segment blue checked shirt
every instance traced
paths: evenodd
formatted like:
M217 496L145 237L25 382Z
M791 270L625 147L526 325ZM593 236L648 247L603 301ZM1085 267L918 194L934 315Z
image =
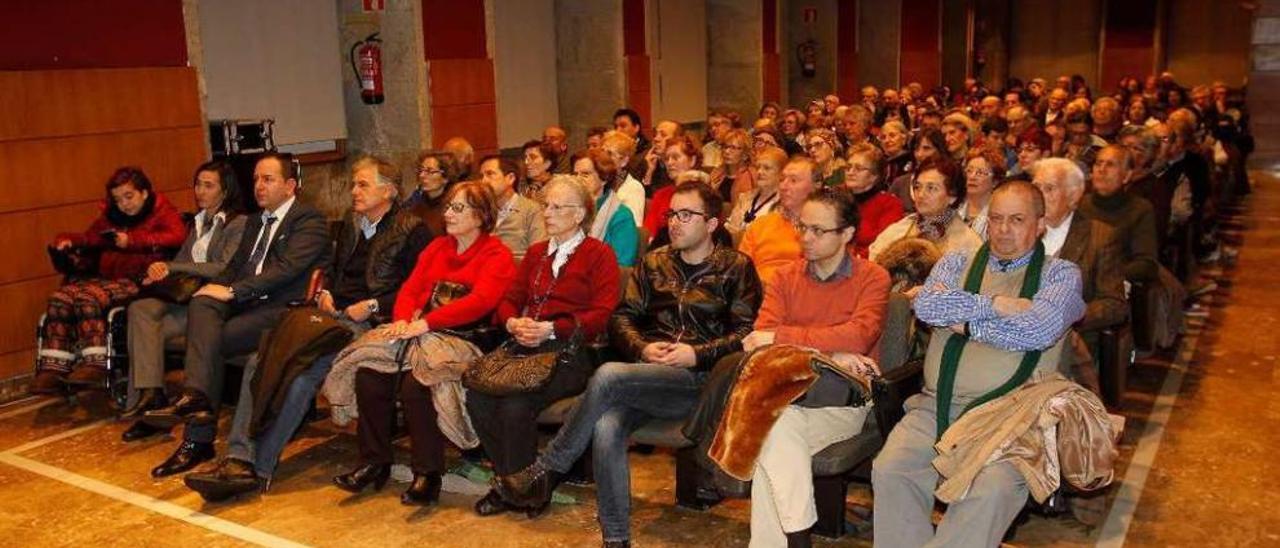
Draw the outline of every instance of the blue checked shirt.
M948 327L969 322L970 339L1010 352L1022 352L1045 349L1054 345L1085 312L1080 271L1072 262L1047 257L1039 290L1032 299L1032 306L1023 313L1002 317L996 313L991 296L966 292L963 288L970 252L953 252L943 257L935 266L914 301L914 309L918 319L934 327ZM1013 261L1002 261L992 255L987 263L990 273L1024 268L1030 262L1031 252Z

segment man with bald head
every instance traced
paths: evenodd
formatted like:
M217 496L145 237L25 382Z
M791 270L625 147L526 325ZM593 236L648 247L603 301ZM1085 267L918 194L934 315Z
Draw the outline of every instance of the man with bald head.
M932 462L939 456L934 445L950 425L972 406L998 398L1018 387L1053 373L1058 367L1067 330L1084 315L1079 268L1068 261L1047 255L1038 237L1045 226L1045 200L1039 189L1025 181L1010 181L994 190L989 209L988 242L976 250L948 252L935 266L913 303L917 318L933 328L924 366L925 391L906 400L906 415L896 424L873 464L875 546L996 546L1026 502L1029 491L1024 474L1005 459L986 464L976 473L965 494L943 500L950 505L935 531L931 521L939 475Z
M643 157L646 164L646 170L641 179L646 189L646 194L651 197L653 192L672 183L664 165L660 160L665 154L668 143L676 138L684 135L684 128L680 123L670 120L662 120L654 127L654 136L651 147Z
M1067 90L1059 87L1052 90L1047 94L1046 108L1041 118L1044 128L1061 120L1065 120L1065 108L1070 95Z
M570 172L567 135L564 129L556 125L552 125L544 129L542 137L542 142L552 148L557 153L557 161L552 169L554 173L561 173L566 174Z
M443 144L441 148L450 155L452 161L457 175L457 180L464 181L472 179L474 170L474 147L464 138L459 136L450 138Z

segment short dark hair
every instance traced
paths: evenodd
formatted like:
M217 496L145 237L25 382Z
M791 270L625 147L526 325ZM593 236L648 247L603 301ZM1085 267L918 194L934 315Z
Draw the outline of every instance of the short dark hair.
M537 149L542 157L549 162L552 168L554 168L559 159L559 153L549 144L540 140L529 140L522 145L522 153L526 152L531 149Z
M700 181L688 181L677 184L672 195L681 194L696 194L702 202L708 219L713 217L722 221L723 205L723 199L717 190L713 188L708 184Z
M1093 120L1091 115L1087 112L1075 112L1066 118L1065 123L1069 125L1083 123L1092 129L1093 125Z
M638 112L630 108L620 108L614 112L612 119L615 120L619 117L626 116L635 126L640 127L642 121Z
M588 129L586 136L589 140L592 137L598 136L602 136L611 129L603 126L593 126Z
M806 203L811 202L827 205L834 209L838 223L841 228L853 227L856 231L861 219L857 204L853 193L844 187L824 187L814 192L806 199Z
M479 181L464 181L453 186L446 195L445 204L449 204L456 196L461 195L466 203L472 207L481 220L481 230L488 235L495 229L498 215L497 199L489 185Z
M516 181L522 180L524 175L521 164L512 158L495 154L484 156L477 165L482 166L486 163L492 161L498 162L499 171L504 175L513 175Z
M940 154L940 155L930 158L921 163L919 167L912 176L913 183L924 173L930 171L937 171L946 179L945 186L947 194L955 198L954 203L959 203L965 196L966 185L963 174L956 163L948 156Z
M224 195L223 201L219 211L229 214L241 213L243 208L243 199L241 195L241 189L238 177L230 163L223 160L213 160L200 164L193 173L192 184L194 185L200 173L205 172L215 173L218 177L220 185Z
M115 189L126 184L131 184L136 190L143 191L150 193L154 193L152 183L145 173L140 167L132 166L124 166L116 170L109 178L106 184L107 198L109 203L111 200L110 192Z
M269 151L261 153L254 165L265 160L272 159L276 161L281 167L281 172L285 179L294 179L300 188L301 180L300 166L293 154L287 152Z

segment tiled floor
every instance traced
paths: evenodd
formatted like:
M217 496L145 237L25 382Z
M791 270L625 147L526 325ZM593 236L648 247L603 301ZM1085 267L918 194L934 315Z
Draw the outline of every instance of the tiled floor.
M565 488L580 502L556 506L539 520L508 516L479 518L469 510L476 496L446 493L441 507L425 511L402 507L397 500L402 484L391 483L382 493L353 497L329 485L329 478L355 463L354 437L321 422L308 427L288 451L271 493L231 504L205 504L176 478L154 481L146 473L173 449L172 438L124 445L118 437L127 424L112 421L104 402L91 399L72 405L60 401L24 412L30 401L0 408L0 544L30 546L87 545L205 546L304 544L322 546L589 546L599 544L592 488ZM1069 517L1033 517L1019 528L1012 544L1030 546L1076 546L1118 541L1131 546L1280 546L1280 514L1269 499L1269 480L1279 476L1280 408L1276 363L1280 350L1280 297L1273 292L1280 279L1280 200L1274 175L1258 173L1258 190L1228 230L1241 247L1238 266L1227 271L1213 299L1212 317L1194 323L1180 350L1143 359L1132 368L1123 414L1129 422L1121 446L1122 461L1099 527L1087 527ZM672 456L660 452L650 455L633 454L633 532L636 546L741 546L747 543L747 501L729 501L704 514L674 507ZM818 540L820 546L867 546L871 542L850 535L838 541ZM850 503L870 500L868 488L856 485L850 489ZM1148 420L1168 412L1167 426ZM61 439L49 438L78 427L83 428Z

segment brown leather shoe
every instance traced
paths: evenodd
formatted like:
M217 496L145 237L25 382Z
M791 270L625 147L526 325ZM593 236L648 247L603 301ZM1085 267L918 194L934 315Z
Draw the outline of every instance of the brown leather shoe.
M107 376L107 369L98 366L85 364L77 367L62 380L66 385L81 388L105 388Z
M65 374L57 371L49 370L44 370L37 373L33 380L29 390L31 394L38 395L60 395L65 393L65 389L63 385L62 380Z

